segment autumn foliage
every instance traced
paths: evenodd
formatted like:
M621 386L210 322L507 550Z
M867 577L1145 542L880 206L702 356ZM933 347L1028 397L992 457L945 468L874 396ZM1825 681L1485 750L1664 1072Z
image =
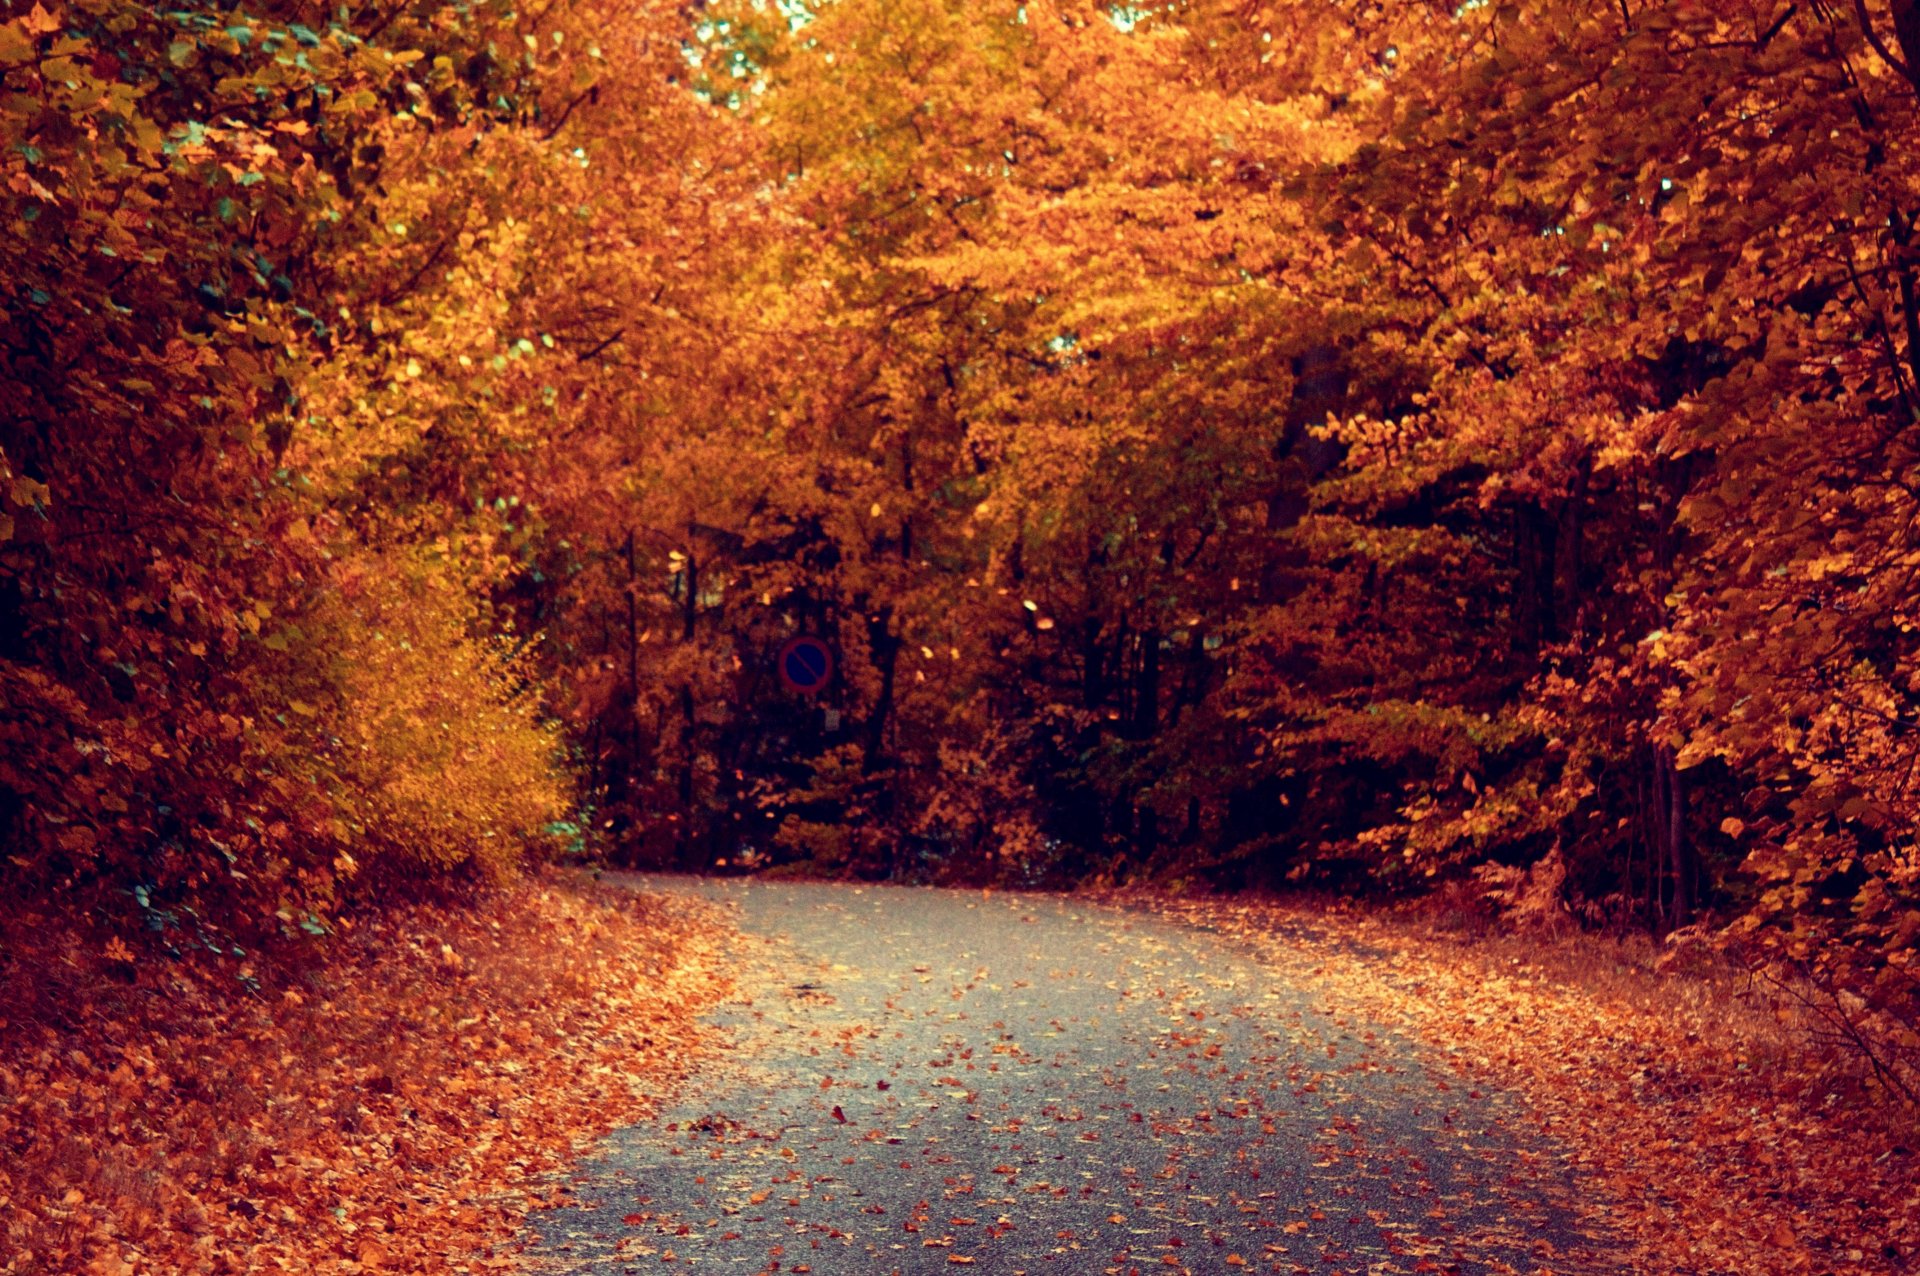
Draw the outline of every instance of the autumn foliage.
M1920 464L1920 12L1910 0L1380 3L1237 0L1134 6L929 0L554 6L276 3L228 12L43 0L0 23L0 280L0 890L67 903L114 933L219 946L321 937L371 882L501 880L530 849L588 848L636 865L755 866L920 879L1177 880L1448 893L1473 908L1729 942L1912 1099L1920 1029L1915 475ZM817 698L784 689L773 659L799 633L834 649L835 678Z
M541 524L517 595L581 752L588 799L615 855L698 868L733 859L879 876L1199 876L1216 883L1448 888L1521 915L1725 938L1912 1090L1914 905L1910 438L1917 411L1913 7L1197 4L1123 9L840 2L804 12L743 3L703 9L670 76L706 105L667 180L623 190L635 154L619 123L581 108L558 140L619 159L615 201L567 205L596 229L541 263L555 354L537 354L556 444L524 470ZM795 632L823 636L840 655L835 684L814 701L781 690L773 656Z
M493 617L486 592L503 570L500 520L423 483L393 485L392 449L377 431L348 432L353 404L405 380L411 356L383 331L379 308L405 297L427 262L394 261L388 239L405 231L377 194L424 157L535 115L546 76L504 5L441 14L278 6L263 12L157 11L105 1L15 12L0 32L8 181L4 274L8 282L0 534L0 819L8 844L9 894L68 891L115 912L134 929L169 930L183 915L238 932L323 931L355 878L374 868L434 874L471 867L496 877L572 811L569 783L524 671L530 636Z

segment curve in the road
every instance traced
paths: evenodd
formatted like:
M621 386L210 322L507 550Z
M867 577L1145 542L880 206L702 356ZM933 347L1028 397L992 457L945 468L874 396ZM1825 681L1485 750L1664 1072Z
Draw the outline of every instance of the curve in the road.
M1345 1015L1310 971L1277 971L1223 938L1124 911L1054 897L920 889L639 878L648 889L697 892L734 903L745 942L738 958L741 995L715 1018L725 1044L654 1122L620 1131L574 1177L575 1201L540 1218L532 1250L537 1268L616 1274L681 1270L875 1276L958 1272L1123 1276L1133 1273L1558 1273L1614 1271L1574 1222L1571 1177L1556 1150L1510 1131L1513 1099L1466 1089L1423 1067L1413 1045Z

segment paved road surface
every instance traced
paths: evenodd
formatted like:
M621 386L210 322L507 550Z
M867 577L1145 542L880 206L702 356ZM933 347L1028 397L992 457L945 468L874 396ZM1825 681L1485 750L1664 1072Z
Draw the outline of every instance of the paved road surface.
M1613 1272L1581 1241L1569 1207L1573 1184L1557 1151L1506 1132L1512 1104L1426 1070L1412 1045L1344 1014L1310 970L1266 967L1231 939L1121 911L1050 897L883 887L633 878L636 885L730 900L748 937L738 954L740 997L714 1016L726 1043L655 1122L616 1133L573 1179L578 1204L540 1216L531 1266L538 1272L812 1272L824 1276L973 1272L1000 1274L1240 1273Z

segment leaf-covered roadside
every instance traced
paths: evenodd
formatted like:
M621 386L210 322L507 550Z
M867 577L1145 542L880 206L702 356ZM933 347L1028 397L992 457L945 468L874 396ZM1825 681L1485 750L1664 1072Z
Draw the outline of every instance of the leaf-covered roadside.
M249 969L259 995L238 999L187 963L137 965L68 946L58 962L27 967L60 972L69 987L22 987L20 963L0 962L0 1272L29 1273L422 1272L486 1271L510 1266L510 1238L542 1193L537 1180L593 1136L640 1116L685 1067L700 1034L694 1018L721 993L719 918L696 905L550 881L523 883L480 911L417 904L350 926L333 961L314 969ZM96 996L76 998L104 963L121 967Z
M1529 1121L1570 1149L1589 1222L1617 1236L1631 1255L1620 1270L1650 1273L1883 1273L1911 1271L1920 1253L1920 1158L1898 1122L1863 1119L1860 1093L1790 1025L1778 1025L1769 998L1741 999L1733 977L1669 973L1583 941L1468 941L1407 917L1262 899L1196 899L1127 891L1119 899L1241 938L1289 977L1321 985L1330 1012L1385 1023L1430 1046L1443 1061L1441 1085L1496 1084L1519 1092Z

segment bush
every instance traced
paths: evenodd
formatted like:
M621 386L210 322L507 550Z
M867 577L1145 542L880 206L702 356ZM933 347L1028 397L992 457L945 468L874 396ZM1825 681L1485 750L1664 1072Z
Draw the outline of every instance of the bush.
M535 693L521 671L526 651L511 635L490 633L486 611L446 566L419 555L395 551L341 567L336 586L315 610L306 675L313 690L290 707L316 722L314 765L323 769L352 853L342 846L340 858L350 864L369 851L387 868L417 877L468 871L495 882L512 875L523 849L544 843L573 810L573 792L562 765L555 725L541 718Z

